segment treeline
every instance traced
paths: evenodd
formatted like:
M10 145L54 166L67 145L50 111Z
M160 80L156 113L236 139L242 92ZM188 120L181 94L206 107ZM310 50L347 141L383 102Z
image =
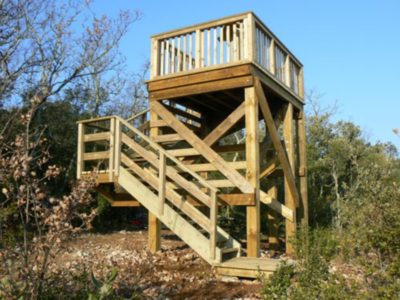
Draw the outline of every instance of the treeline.
M297 266L285 265L264 285L263 294L265 299L400 299L400 162L396 147L390 143L371 143L365 136L359 126L347 121L333 121L334 110L321 108L312 96L308 103L309 108L307 125L309 197L309 206L310 226L301 228L295 241L298 262Z

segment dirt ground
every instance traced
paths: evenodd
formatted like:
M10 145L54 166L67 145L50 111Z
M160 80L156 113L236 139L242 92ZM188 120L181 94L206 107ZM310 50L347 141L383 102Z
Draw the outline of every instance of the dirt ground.
M57 268L79 269L84 265L87 269L94 271L95 277L104 278L106 270L114 267L118 269L118 276L114 286L123 295L129 295L135 292L143 299L261 299L259 293L262 284L257 280L247 280L227 277L217 278L211 267L174 235L170 232L163 230L162 239L162 250L155 254L149 252L147 246L147 231L121 231L107 234L87 234L79 237L67 245L66 249L57 258Z

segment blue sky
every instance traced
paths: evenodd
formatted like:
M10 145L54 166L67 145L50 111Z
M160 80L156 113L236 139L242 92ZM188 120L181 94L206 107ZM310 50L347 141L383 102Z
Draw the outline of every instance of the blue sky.
M311 0L214 0L190 1L132 0L96 0L95 11L113 16L120 9L140 10L143 15L142 19L134 24L122 44L121 49L126 57L129 69L133 72L138 71L150 54L150 35L246 11L254 11L264 22L299 59L304 64L306 90L315 90L322 95L321 101L322 105L333 105L336 101L339 107L337 118L353 121L361 127L372 141L392 141L400 150L400 137L395 136L391 129L400 127L400 0L337 0L333 1Z

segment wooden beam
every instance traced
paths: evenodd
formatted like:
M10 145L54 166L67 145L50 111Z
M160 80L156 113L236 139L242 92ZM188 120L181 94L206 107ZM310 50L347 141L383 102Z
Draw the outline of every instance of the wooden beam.
M298 147L299 167L299 174L300 180L299 178L301 201L301 207L300 211L301 223L307 225L309 216L308 215L308 198L307 175L307 167L306 146L306 142L305 121L304 110L302 110L299 115L296 128L297 128Z
M268 235L269 249L275 251L279 250L279 222L278 215L275 211L268 208L267 216L268 224ZM278 195L278 189L276 185L274 184L273 186L269 188L268 193L271 197L277 199Z
M247 256L252 257L259 257L260 253L260 197L259 174L259 133L258 100L255 91L255 87L245 88L245 108L246 140L246 161L247 165L246 172L246 179L253 185L255 196L255 205L250 207L249 205L246 209L247 227Z
M161 224L160 220L156 217L157 216L149 211L148 214L148 245L150 252L154 253L160 250L161 248ZM150 110L150 138L154 138L158 136L161 132L159 128L151 126L152 122L159 119L158 118L157 114L156 114Z
M283 170L292 194L297 207L299 200L299 195L297 189L293 172L286 153L281 143L269 106L260 82L257 77L255 85L257 95L259 99L259 104L265 120L266 125L272 141L274 147L277 153L278 158Z
M273 157L275 158L269 161L268 161L267 165L264 169L260 174L260 179L267 177L273 173L277 168L279 164L279 161L277 157Z
M285 141L289 164L292 172L295 167L294 135L293 107L293 106L290 102L287 107L286 113L284 119L284 124L283 133ZM294 254L294 249L293 245L292 240L295 236L297 227L296 220L296 214L294 214L294 220L290 221L286 220L285 224L286 230L286 253L290 255ZM296 211L296 203L294 193L293 193L289 183L288 177L286 175L285 180L285 205L290 208L294 211Z
M172 128L179 134L184 137L186 141L212 164L228 179L233 183L244 193L252 193L254 190L250 183L242 177L242 175L237 171L229 166L226 161L213 150L204 142L197 136L180 122L180 121L160 103L156 101L151 101L151 106L157 115L166 121L169 125Z
M152 92L150 94L150 100L159 100L176 98L189 95L201 94L229 89L238 88L248 87L253 85L253 76L242 76L240 77L229 78L222 79L218 81L209 82L205 82L188 86L177 87L158 91Z
M245 112L245 102L243 102L226 118L210 133L207 136L203 141L208 145L211 146L216 142L233 126L244 116Z

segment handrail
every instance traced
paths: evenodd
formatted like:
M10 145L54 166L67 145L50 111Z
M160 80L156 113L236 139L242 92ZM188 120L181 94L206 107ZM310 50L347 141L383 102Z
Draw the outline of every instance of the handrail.
M189 174L194 178L200 182L203 186L213 191L217 192L219 190L218 189L211 185L203 178L196 173L189 169L188 167L175 157L170 154L160 146L156 143L152 141L149 137L144 134L123 119L117 116L115 118L119 120L123 125L127 127L144 140L153 148L160 152L164 154L166 158L172 161L183 171Z
M126 119L127 122L129 122L150 111L150 108L146 108L148 109L143 110L140 112Z

